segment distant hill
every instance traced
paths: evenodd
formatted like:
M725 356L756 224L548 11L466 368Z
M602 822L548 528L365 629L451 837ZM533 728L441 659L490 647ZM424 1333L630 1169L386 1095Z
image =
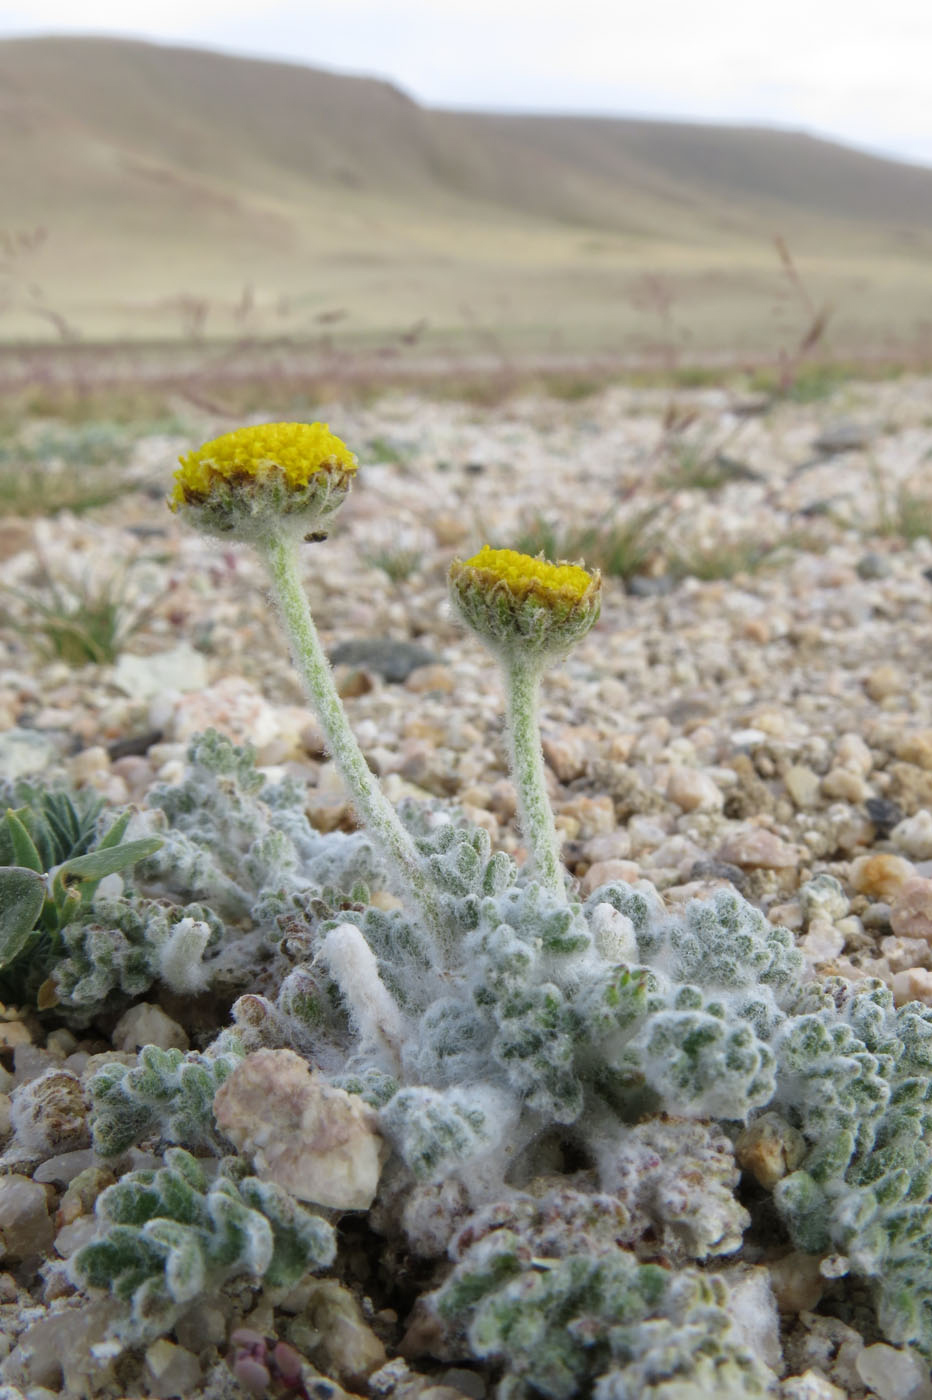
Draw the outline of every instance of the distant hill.
M337 334L376 342L415 322L427 322L427 342L461 344L500 333L513 348L626 349L670 339L697 350L766 348L791 341L806 320L773 247L776 234L785 239L814 299L835 302L834 334L844 345L915 342L932 320L932 170L886 161L796 132L636 120L459 113L424 109L388 83L291 65L115 39L41 38L0 41L0 253L0 338L55 336L67 322L86 337L260 334Z

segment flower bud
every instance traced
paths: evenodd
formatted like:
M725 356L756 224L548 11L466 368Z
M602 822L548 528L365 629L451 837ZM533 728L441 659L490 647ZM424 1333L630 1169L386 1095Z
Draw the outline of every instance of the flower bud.
M562 656L587 633L599 616L601 599L601 579L598 571L591 574L581 566L564 562L555 564L514 551L485 546L468 561L453 560L449 575L451 599L461 618L500 654L515 649L544 660Z
M169 504L173 511L183 510L202 531L257 543L284 530L307 538L326 526L344 500L358 461L353 453L322 423L276 423L240 428L215 439L181 458Z

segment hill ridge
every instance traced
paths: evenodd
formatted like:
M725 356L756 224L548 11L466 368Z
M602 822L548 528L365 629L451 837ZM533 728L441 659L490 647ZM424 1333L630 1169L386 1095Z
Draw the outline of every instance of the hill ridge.
M540 338L548 301L541 284L575 288L573 314L584 340L605 296L657 272L681 280L686 297L723 296L757 278L756 300L775 297L781 280L771 244L780 233L810 273L854 287L865 279L904 285L932 252L932 170L868 154L805 132L644 118L480 112L425 107L388 80L276 60L126 38L38 36L0 40L0 111L13 138L0 144L0 228L48 228L47 246L9 275L0 338L35 326L20 281L36 278L77 325L101 325L120 305L196 296L231 308L248 283L264 303L296 299L315 316L339 301L362 335L431 314L435 324L462 326L464 303L487 321L509 297L518 322ZM932 311L924 290L910 308L916 316Z

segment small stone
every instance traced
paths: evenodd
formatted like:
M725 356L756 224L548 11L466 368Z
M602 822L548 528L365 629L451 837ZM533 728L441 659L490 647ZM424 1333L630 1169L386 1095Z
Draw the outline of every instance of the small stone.
M228 1325L227 1315L222 1307L213 1302L203 1301L189 1306L181 1318L175 1323L174 1331L177 1342L197 1354L206 1346L219 1346L227 1339Z
M461 544L469 532L468 524L461 516L442 512L431 518L430 525L438 545L444 548L455 547Z
M896 896L903 886L915 876L915 870L910 862L898 856L882 852L877 854L860 856L853 861L850 868L850 880L854 890L871 898L889 900Z
M110 759L106 748L99 746L93 746L75 755L68 763L68 771L72 782L79 786L84 786L100 776L109 772L110 766Z
M334 681L340 699L352 699L361 697L371 692L373 688L373 682L371 673L361 668L339 664L334 666L333 671Z
M767 912L768 919L772 924L785 927L791 930L798 930L802 928L804 921L804 914L801 904L796 899L772 905Z
M93 1166L96 1159L92 1147L86 1147L56 1154L39 1163L33 1171L33 1179L42 1183L52 1183L66 1185L85 1171Z
M768 1263L772 1289L780 1312L794 1315L804 1310L812 1310L817 1306L824 1292L826 1281L820 1272L820 1256L794 1251Z
M584 735L567 726L556 734L544 736L542 740L542 748L546 761L561 783L568 783L584 775L586 771L589 752L587 744L588 730Z
M140 1049L143 1045L154 1045L164 1050L175 1048L187 1049L190 1043L186 1032L157 1005L143 1002L130 1008L118 1021L111 1035L111 1040L115 1049L126 1052Z
M690 882L703 882L707 885L726 882L742 892L747 888L748 878L744 871L738 866L721 860L709 859L699 859L692 864L686 873Z
M902 972L928 965L930 956L930 945L923 939L898 937L893 935L880 938L880 948L882 956L892 973Z
M869 818L875 828L878 839L882 839L891 834L893 830L903 819L903 812L899 804L883 798L873 797L867 799L865 806ZM928 848L932 855L932 843Z
M32 1037L30 1031L24 1023L16 1020L0 1021L0 1049L16 1049L22 1046L32 1046Z
M685 766L676 765L671 768L666 790L666 797L685 812L697 810L720 811L724 804L724 795L713 779L699 770Z
M749 641L761 644L765 644L771 640L772 632L771 625L765 617L752 617L745 620L741 627L741 634L743 638Z
M868 552L859 559L856 565L856 571L860 579L867 581L879 580L888 577L891 572L891 566L888 559L883 555L873 552Z
M309 790L305 799L305 809L308 819L317 831L325 833L337 830L351 831L355 826L355 817L352 804L341 776L334 762L328 762L321 766L317 786Z
M71 1223L79 1217L92 1214L96 1200L103 1190L114 1183L115 1177L110 1170L91 1165L71 1180L60 1202L56 1218L56 1222L60 1227Z
M167 740L177 742L185 741L209 728L214 728L237 744L250 743L260 748L279 736L280 726L275 710L258 691L252 682L239 675L229 675L206 688L206 677L202 687L187 687L191 692L177 698L168 714L157 727L164 728ZM150 752L150 761L156 762L155 747ZM155 716L150 708L150 721Z
M844 934L827 920L817 918L810 921L807 933L800 941L799 945L806 958L813 963L829 962L843 951L846 940Z
M48 1212L48 1197L44 1187L23 1175L12 1174L0 1177L0 1255L7 1264L46 1253L51 1246L54 1236L54 1226Z
M651 816L635 813L628 821L627 831L629 836L631 853L636 856L656 848L661 845L669 833L666 827Z
M829 1380L820 1372L809 1369L801 1375L789 1378L783 1381L780 1392L781 1400L848 1400L848 1394Z
M868 790L865 780L861 775L846 768L835 768L825 775L820 784L822 794L830 800L842 800L854 804L863 803L867 796Z
M890 924L893 933L900 936L922 938L932 942L932 880L917 877L909 880L901 887L891 907Z
M113 669L113 684L134 699L145 700L169 692L185 692L203 690L208 685L208 667L206 657L187 642L182 642L169 651L147 655L138 655L122 652Z
M11 1118L14 1134L14 1146L18 1156L51 1156L60 1152L80 1149L88 1145L90 1136L87 1120L87 1108L79 1078L66 1069L51 1069L15 1089L12 1098Z
M784 785L797 809L805 810L817 806L820 786L820 777L811 769L802 765L791 765L783 775Z
M110 1364L91 1354L93 1344L102 1342L113 1314L113 1303L109 1299L83 1303L55 1312L46 1312L19 1334L17 1344L4 1367L4 1378L10 1377L26 1389L26 1397L42 1396L41 1386L48 1385L58 1397L85 1396L102 1392L117 1395L125 1393L116 1387Z
M883 1343L876 1343L862 1349L855 1362L856 1370L863 1383L877 1394L879 1400L932 1400L932 1385L929 1380L927 1369L915 1354L895 1348Z
M357 1300L349 1290L336 1280L314 1280L310 1286L304 1311L308 1321L320 1337L320 1342L314 1353L314 1361L343 1385L364 1387L369 1375L385 1364L388 1358L384 1345L364 1320Z
M581 892L586 898L601 886L617 882L632 883L640 877L640 867L636 862L618 859L596 862L589 867L581 882Z
M661 844L643 858L643 866L649 870L672 870L681 878L687 877L697 864L704 864L703 851L688 837L678 834L667 837Z
M98 1225L95 1217L86 1215L79 1217L70 1223L62 1226L58 1229L55 1238L55 1251L63 1259L67 1259L78 1249L89 1243L98 1236Z
M763 827L746 827L735 832L723 843L718 852L718 858L742 867L771 869L794 869L800 861L797 851L773 832Z
M73 1034L66 1028L59 1028L50 1032L46 1039L46 1049L58 1057L63 1059L75 1050L78 1042Z
M863 424L848 418L840 418L824 425L820 430L812 445L815 451L826 456L831 456L863 449L868 446L871 440L870 430Z
M584 841L601 834L608 834L616 829L616 821L612 799L607 796L590 797L580 793L569 801L561 803L557 808L558 826L560 817L573 819L577 824L573 835Z
M924 808L898 822L890 832L890 838L892 843L914 861L923 861L932 859L932 812Z
M649 597L664 596L672 592L675 585L675 581L671 574L662 574L654 576L642 574L637 574L628 578L625 583L625 587L628 594L634 597Z
M926 771L932 770L932 729L923 729L904 736L897 748L897 757L902 761L913 764Z
M896 1004L900 1006L915 1001L921 1002L927 1005L932 1005L932 971L921 967L914 967L895 973L891 980L891 986Z
M419 666L410 673L404 683L406 690L419 694L434 693L452 693L456 687L456 678L448 666L438 663Z
M614 831L593 837L586 841L582 851L584 858L592 864L602 861L628 858L630 851L630 838L626 830L617 827Z
M213 1106L218 1127L251 1159L257 1175L287 1189L300 1200L344 1210L365 1210L372 1204L381 1171L382 1140L375 1126L375 1115L360 1097L330 1086L295 1052L284 1050L260 1050L247 1056L218 1090Z
M457 1367L451 1367L441 1373L439 1379L444 1387L449 1387L459 1392L471 1400L484 1400L487 1393L487 1386L482 1377L476 1372Z
M906 679L902 671L897 667L889 663L882 663L871 670L864 681L864 690L870 699L879 703L889 697L901 694L906 686Z
M871 772L873 767L873 758L870 749L861 736L856 733L849 732L842 735L835 746L834 767L848 769L866 778Z
M799 1166L807 1151L806 1141L800 1133L776 1113L769 1112L756 1119L738 1135L735 1145L735 1156L740 1167L751 1174L765 1189L770 1190L785 1176Z
M19 1044L14 1049L14 1086L18 1087L38 1078L48 1070L59 1067L56 1057L43 1048L30 1044Z
M330 651L329 658L333 665L342 664L356 669L361 668L377 674L390 683L403 683L417 667L432 665L439 660L436 654L415 643L382 637L350 640L339 644Z
M191 1395L202 1381L202 1370L197 1357L187 1349L162 1338L148 1347L145 1353L145 1378L149 1395L167 1400Z
M0 733L0 773L9 781L40 772L58 759L58 746L51 738L35 730L15 727Z

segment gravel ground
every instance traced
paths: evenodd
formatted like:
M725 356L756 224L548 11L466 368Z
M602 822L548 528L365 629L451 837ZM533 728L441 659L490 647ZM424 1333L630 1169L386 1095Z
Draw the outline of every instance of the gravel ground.
M361 457L359 479L329 541L306 547L307 591L358 738L390 796L434 794L459 802L503 849L522 854L501 734L501 689L477 641L452 622L446 602L446 566L487 542L511 547L539 516L562 538L571 526L627 520L655 505L640 571L633 582L606 576L601 622L545 684L542 724L551 791L567 863L584 894L610 878L650 879L672 903L728 882L797 934L818 972L884 978L898 999L932 1001L932 542L921 529L932 524L932 381L903 379L848 387L817 403L769 406L718 389L676 394L615 387L579 403L527 398L490 410L404 395L363 408L333 406L326 417ZM122 497L88 514L0 524L0 582L14 588L0 635L0 774L65 773L117 803L143 803L151 784L180 775L187 739L210 724L257 747L261 764L306 780L310 820L322 830L352 829L353 816L302 699L251 554L209 546L162 506L176 453L230 425L192 423L190 438L144 437L133 446ZM78 592L115 578L130 629L116 664L76 668L35 655L36 613L24 595L48 596L48 575ZM835 898L814 903L798 891L820 872L840 882ZM41 1031L9 1011L5 1043L41 1041ZM8 1089L49 1062L20 1054Z

